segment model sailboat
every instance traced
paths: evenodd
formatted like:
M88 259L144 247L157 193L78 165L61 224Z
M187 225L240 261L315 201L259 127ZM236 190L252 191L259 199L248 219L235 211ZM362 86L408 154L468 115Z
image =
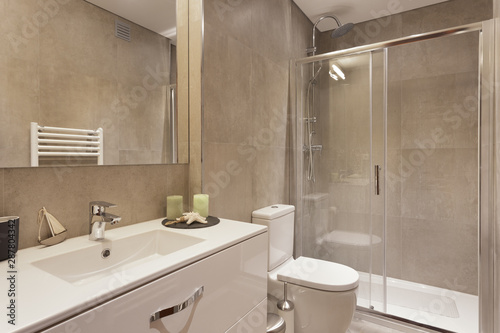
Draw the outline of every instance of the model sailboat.
M63 241L64 241L67 235L67 230L52 214L48 213L45 207L41 208L38 214L38 218L37 222L39 225L38 242L43 245L48 245L46 246L54 245ZM41 228L45 221L46 221L51 234L51 236L45 239L41 240Z

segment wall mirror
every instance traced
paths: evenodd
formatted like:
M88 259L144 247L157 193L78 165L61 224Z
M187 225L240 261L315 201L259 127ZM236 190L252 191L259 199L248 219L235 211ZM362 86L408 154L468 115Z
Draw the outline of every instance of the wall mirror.
M19 0L7 2L0 7L2 47L0 51L0 68L2 75L0 82L0 112L4 126L0 133L0 168L39 166L119 165L188 163L188 95L187 28L175 23L187 21L187 10L183 10L185 0L124 1L120 0L53 0L43 1Z

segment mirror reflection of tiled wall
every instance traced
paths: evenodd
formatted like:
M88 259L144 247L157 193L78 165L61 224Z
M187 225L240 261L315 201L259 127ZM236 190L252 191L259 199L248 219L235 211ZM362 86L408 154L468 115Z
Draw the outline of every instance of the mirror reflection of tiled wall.
M53 2L52 11L48 11L34 0L2 1L0 13L2 27L0 70L3 74L0 84L2 106L0 114L9 125L0 132L0 167L25 167L30 165L29 125L33 121L43 126L95 129L102 127L104 131L104 165L167 163L166 139L168 135L167 88L170 83L170 40L164 37L81 0ZM115 19L125 22L131 27L131 38L130 42L115 37ZM72 164L70 160L57 163Z

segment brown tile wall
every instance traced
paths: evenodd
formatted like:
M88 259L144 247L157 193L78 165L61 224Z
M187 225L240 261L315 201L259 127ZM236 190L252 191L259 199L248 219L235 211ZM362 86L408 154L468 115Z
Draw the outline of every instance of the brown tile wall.
M28 168L0 169L0 202L0 212L2 216L20 216L20 249L37 245L38 234L37 217L38 210L44 206L53 215L68 229L68 238L88 234L89 201L106 201L116 204L117 206L108 211L122 217L122 221L114 226L108 226L107 229L124 226L166 216L166 195L180 194L184 196L185 205L187 205L188 185L188 165L151 165L147 166L104 166L56 168Z
M207 0L205 4L205 36L203 88L204 92L203 164L204 192L211 194L210 207L213 214L249 222L253 210L275 203L289 203L289 113L289 59L306 56L304 49L308 46L312 24L291 0L253 0L229 3L229 7L221 5L221 1Z

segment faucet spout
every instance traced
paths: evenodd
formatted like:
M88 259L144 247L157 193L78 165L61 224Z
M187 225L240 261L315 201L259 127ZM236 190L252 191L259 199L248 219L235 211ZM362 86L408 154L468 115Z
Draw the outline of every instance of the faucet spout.
M104 212L100 215L102 219L101 223L102 222L110 223L110 225L113 225L118 223L121 221L121 217L110 213L108 213Z
M116 207L116 205L107 202L99 201L94 201L89 203L89 239L95 241L104 239L104 235L106 223L113 225L121 221L121 217L104 211L109 207Z

